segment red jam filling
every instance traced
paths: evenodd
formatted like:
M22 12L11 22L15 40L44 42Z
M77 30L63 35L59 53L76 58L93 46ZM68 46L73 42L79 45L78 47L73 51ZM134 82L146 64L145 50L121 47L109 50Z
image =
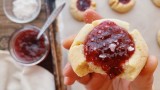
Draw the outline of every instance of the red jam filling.
M15 40L14 46L16 54L17 54L17 56L26 61L31 61L40 59L44 54L46 50L45 43L45 39L43 35L38 41L36 38L38 34L38 31L34 30L26 30L21 32L17 35L17 36Z
M103 70L108 74L111 79L119 75L123 72L124 72L123 68L123 64L131 57L135 50L135 46L134 42L132 38L127 31L123 28L122 28L114 23L115 22L109 21L104 21L93 29L88 35L84 44L84 51L87 62L90 62L94 64L95 65L102 67Z
M77 6L78 10L83 11L84 11L89 8L91 4L91 0L77 0Z
M120 3L125 4L129 3L131 1L129 0L119 0Z

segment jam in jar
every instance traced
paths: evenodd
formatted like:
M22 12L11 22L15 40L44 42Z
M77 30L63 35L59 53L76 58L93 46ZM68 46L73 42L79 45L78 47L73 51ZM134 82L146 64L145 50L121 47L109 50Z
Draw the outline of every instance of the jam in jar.
M12 37L11 38L10 43L9 47L10 45L10 52L11 54L17 62L28 65L37 64L43 60L46 56L48 54L49 48L49 43L48 38L46 34L44 34L39 38L41 39L37 39L37 36L40 30L36 27L32 26L27 26L29 27L25 27L25 28L18 31L14 33Z

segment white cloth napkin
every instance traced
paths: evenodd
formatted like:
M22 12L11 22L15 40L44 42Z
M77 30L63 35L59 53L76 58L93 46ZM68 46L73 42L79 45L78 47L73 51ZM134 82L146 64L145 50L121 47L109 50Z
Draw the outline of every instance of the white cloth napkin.
M10 55L8 51L1 51L0 49L0 90L55 90L54 78L52 74L43 68L39 66L25 67L21 66L13 61L13 59Z

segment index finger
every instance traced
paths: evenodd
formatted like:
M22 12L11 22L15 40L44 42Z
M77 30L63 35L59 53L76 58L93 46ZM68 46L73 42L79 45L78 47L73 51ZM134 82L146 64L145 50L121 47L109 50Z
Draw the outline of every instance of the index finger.
M67 49L69 49L73 42L76 36L77 35L73 35L69 37L63 41L63 47Z
M90 23L95 20L101 19L102 17L102 16L98 14L98 13L91 9L89 9L85 11L84 15L84 19L86 23ZM64 48L69 49L71 45L72 44L74 39L76 35L72 35L74 36L71 36L68 38L64 40L63 45Z

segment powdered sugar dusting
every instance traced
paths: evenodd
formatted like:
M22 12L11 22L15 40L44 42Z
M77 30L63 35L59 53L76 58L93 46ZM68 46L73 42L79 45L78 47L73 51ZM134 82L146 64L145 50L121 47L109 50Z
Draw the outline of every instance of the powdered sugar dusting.
M128 51L133 51L135 49L131 46L129 46L128 49Z
M116 46L117 45L113 43L109 45L110 50L113 52L115 51Z
M106 55L104 54L100 54L99 57L100 58L104 59L105 57L106 59Z

